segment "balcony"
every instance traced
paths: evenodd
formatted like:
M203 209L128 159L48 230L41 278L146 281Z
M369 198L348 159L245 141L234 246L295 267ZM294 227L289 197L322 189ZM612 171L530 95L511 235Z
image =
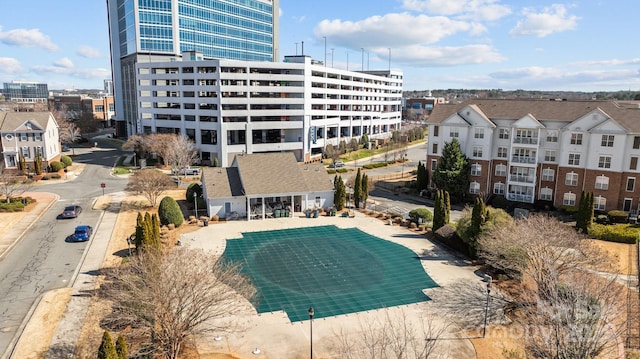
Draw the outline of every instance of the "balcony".
M532 195L513 193L508 193L506 197L507 197L508 200L513 201L529 203L533 203L534 201L534 196Z
M536 157L524 156L512 156L511 162L517 163L528 164L536 164Z
M535 183L535 178L534 176L514 175L513 174L509 176L509 181L514 182L527 183L531 183L529 184Z
M538 138L536 137L514 137L513 139L513 143L520 144L526 144L537 145L538 143Z

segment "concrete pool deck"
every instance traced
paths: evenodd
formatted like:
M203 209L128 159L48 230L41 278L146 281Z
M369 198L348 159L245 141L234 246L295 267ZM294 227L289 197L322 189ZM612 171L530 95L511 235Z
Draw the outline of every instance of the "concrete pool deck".
M250 232L314 226L334 225L340 228L356 228L375 236L407 247L421 257L421 263L426 272L442 287L461 281L480 282L481 278L474 273L476 267L452 255L447 251L427 240L425 236L400 226L387 224L379 219L357 212L354 218L330 217L308 218L304 217L278 218L256 221L232 221L212 224L181 236L181 245L191 248L200 248L222 255L227 239L242 238L242 232ZM309 320L292 323L284 311L259 314L245 299L239 298L238 304L246 308L245 314L233 319L239 331L231 333L217 333L197 339L199 353L232 353L244 358L308 358L310 348L310 325ZM434 318L437 326L449 324L438 315L441 311L436 300L426 302L317 319L313 320L313 355L319 358L332 358L329 354L334 351L337 334L347 332L354 335L369 323L384 322L389 318L405 317L416 329L420 329L423 317ZM437 351L440 358L472 358L476 356L473 346L469 340L458 336L453 329L441 336L447 339L438 341ZM432 288L425 292L437 291L441 288ZM259 354L252 353L259 348Z

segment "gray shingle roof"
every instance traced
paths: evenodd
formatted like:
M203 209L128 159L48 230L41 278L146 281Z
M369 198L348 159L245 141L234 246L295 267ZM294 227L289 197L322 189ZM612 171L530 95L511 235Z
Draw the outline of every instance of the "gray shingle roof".
M592 111L599 108L631 132L640 132L640 108L635 108L628 106L619 106L615 101L565 101L494 99L475 99L456 104L440 104L435 107L427 122L433 124L440 123L452 115L460 111L467 105L476 105L490 120L511 119L515 120L530 114L540 121L550 121L571 122Z
M203 180L207 189L208 198L239 196L243 195L250 196L272 195L329 191L333 190L332 178L321 164L308 164L298 163L293 153L289 152L281 153L264 153L237 155L231 168L203 168Z
M50 112L10 112L0 112L0 131L6 132L7 131L15 131L20 129L20 126L29 121L35 125L43 130L47 128L47 124L49 120L50 116ZM21 130L26 130L26 128L22 128Z

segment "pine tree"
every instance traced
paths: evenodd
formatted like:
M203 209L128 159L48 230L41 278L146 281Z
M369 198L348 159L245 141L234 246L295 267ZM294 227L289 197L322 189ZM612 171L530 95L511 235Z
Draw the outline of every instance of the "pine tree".
M588 198L586 192L582 191L580 201L578 205L578 209L576 213L576 222L575 226L576 230L584 232L585 231L586 207L589 205L587 204Z
M471 224L468 229L469 233L469 238L474 238L478 236L481 232L482 225L485 223L486 219L485 215L486 213L486 207L484 202L481 197L476 197L473 209L472 210Z
M19 171L23 174L26 174L26 161L22 153L19 153L18 156L18 167Z
M121 334L117 336L116 344L116 348L117 358L120 359L128 359L128 351L127 344L126 340L122 334Z
M439 160L436 169L433 174L433 180L439 189L443 189L450 193L456 200L462 200L467 192L470 182L470 163L466 156L462 153L459 143L455 137L452 141L444 144L442 155Z
M418 164L416 180L417 191L421 191L428 188L429 178L429 174L426 168L426 165L422 163L422 161L421 160Z
M360 208L360 204L362 195L362 177L360 168L358 168L356 176L354 181L353 196L355 208Z
M443 199L443 191L439 189L436 193L436 197L434 205L433 232L444 226L444 222Z
M34 161L34 171L36 175L38 175L42 174L43 171L42 160L41 152L36 150L36 155Z
M150 213L146 211L144 218L144 237L143 246L146 248L153 248L155 247L154 242L154 232L153 225Z
M153 238L155 247L159 247L160 245L160 224L159 219L156 213L154 213L151 218L152 220Z
M137 217L136 221L135 240L135 244L136 250L141 249L143 245L144 237L144 219L141 213L139 211Z
M104 331L102 339L98 352L97 359L118 359L118 355L112 338L108 331Z
M365 208L366 208L366 204L368 197L368 175L365 173L363 173L361 183L361 191L362 201Z
M336 175L334 179L334 205L337 210L341 210L344 208L346 196L346 189L343 181L340 176Z
M451 207L449 192L445 190L443 192L443 205L444 223L445 225L450 223L450 219Z

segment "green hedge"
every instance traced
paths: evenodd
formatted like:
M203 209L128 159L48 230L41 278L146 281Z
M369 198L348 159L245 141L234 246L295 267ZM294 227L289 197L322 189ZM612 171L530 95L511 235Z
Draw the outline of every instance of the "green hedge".
M62 162L64 166L64 167L68 167L72 165L72 160L69 156L63 155L62 155L60 159L60 162Z
M8 204L5 199L0 201L0 212L16 212L23 211L25 206L23 203L23 198L27 205L36 202L34 198L28 197L14 197L10 198L10 202Z
M593 223L589 228L588 233L590 237L601 240L613 242L635 244L640 232L640 228L628 224L608 225Z
M51 170L54 172L57 172L63 169L64 167L63 163L62 162L54 161L50 163Z
M608 212L607 213L610 221L614 223L626 223L628 219L628 215L626 212L619 210L612 210Z

